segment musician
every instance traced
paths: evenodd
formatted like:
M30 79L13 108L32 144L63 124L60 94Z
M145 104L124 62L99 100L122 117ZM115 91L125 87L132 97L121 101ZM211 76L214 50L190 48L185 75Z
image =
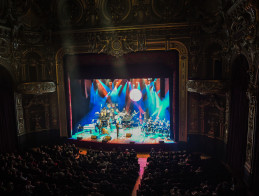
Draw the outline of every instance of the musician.
M102 128L103 124L102 126L102 122L101 120L98 127L99 129L99 134L103 133L101 132Z
M117 140L119 136L119 122L116 123L117 135Z
M78 124L77 128L77 132L81 132L83 130L83 126L80 125L82 124Z
M115 106L114 102L113 104L112 102L111 107L114 109L116 109Z
M116 116L117 115L120 113L118 108L116 108L114 112Z
M98 119L95 124L95 131L96 133L99 128L100 120Z
M102 117L100 118L106 117L106 115L107 111L105 107L103 108L102 108L100 116Z
M118 115L117 121L120 125L122 121L122 118L119 116Z
M108 126L111 130L112 121L113 122L112 118L111 118L107 120L107 128Z
M127 112L125 107L124 106L122 113L126 114Z

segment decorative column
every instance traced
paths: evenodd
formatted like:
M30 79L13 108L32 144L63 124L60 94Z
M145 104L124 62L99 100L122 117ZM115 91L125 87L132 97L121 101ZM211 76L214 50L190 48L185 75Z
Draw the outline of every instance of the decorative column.
M249 100L249 104L248 123L248 129L247 138L246 155L245 168L250 175L252 172L252 165L253 155L255 135L256 111L257 100L256 93L257 89L256 85L250 83L249 87L247 91L247 96Z
M24 134L25 133L24 126L24 118L23 114L22 99L22 95L18 93L15 93L16 107L16 112L17 128L18 131L17 135L20 136Z
M224 142L227 143L228 139L229 125L230 108L230 98L231 100L230 92L227 92L226 95L226 102L225 117L225 124L224 128L225 128L224 138Z
M68 137L67 128L67 122L66 115L67 117L66 110L65 89L64 84L64 78L63 61L63 57L65 53L62 48L57 52L56 59L56 72L57 86L58 104L59 118L59 122L60 136L63 137ZM65 52L69 54L69 51Z

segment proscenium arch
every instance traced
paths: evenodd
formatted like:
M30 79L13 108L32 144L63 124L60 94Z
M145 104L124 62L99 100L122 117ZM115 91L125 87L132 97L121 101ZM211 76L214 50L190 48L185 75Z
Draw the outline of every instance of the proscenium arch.
M187 95L186 82L188 78L188 51L185 45L181 42L172 40L166 41L156 41L167 48L162 48L160 47L154 48L154 45L151 50L147 47L146 51L165 50L163 51L173 50L177 50L179 54L179 136L178 141L187 142ZM56 73L57 85L58 107L59 119L60 137L68 137L67 128L66 99L65 95L64 78L64 72L63 57L66 55L70 55L81 54L90 52L88 47L82 46L70 46L61 48L57 51L55 59L56 61Z

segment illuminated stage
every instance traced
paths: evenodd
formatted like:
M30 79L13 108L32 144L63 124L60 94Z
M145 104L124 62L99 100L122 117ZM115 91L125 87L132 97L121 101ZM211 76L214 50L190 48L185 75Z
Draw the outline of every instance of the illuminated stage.
M65 59L65 69L67 104L67 117L68 134L71 141L90 143L94 145L130 145L132 144L141 146L162 144L167 145L174 144L178 137L179 132L178 128L179 116L179 99L178 54L172 53L160 54L154 53L145 54L136 54L125 55L120 58L114 58L108 55L100 55L86 54L78 56L67 56ZM116 135L119 128L119 136Z
M70 97L70 104L72 108L70 112L71 119L71 139L79 139L83 141L102 142L124 144L136 143L137 144L148 144L173 143L172 137L170 111L169 84L169 79L151 78L135 78L131 79L93 79L75 80L72 85L73 88L69 88L71 92L74 91L74 96Z
M72 139L79 139L83 141L94 142L106 142L112 144L133 144L131 143L140 144L157 144L161 143L170 144L174 143L174 141L166 137L161 133L147 133L142 131L141 127L125 128L119 129L119 136L117 139L117 131L115 127L107 130L109 134L99 134L99 132L98 132L87 130L77 133L72 136ZM107 136L110 136L111 138L107 137L110 139L106 140ZM94 136L96 136L96 140L95 138Z

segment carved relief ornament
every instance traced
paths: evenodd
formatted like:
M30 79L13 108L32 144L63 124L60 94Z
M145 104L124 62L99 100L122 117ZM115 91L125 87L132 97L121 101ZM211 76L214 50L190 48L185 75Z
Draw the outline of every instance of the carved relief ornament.
M56 91L56 86L54 82L31 82L29 83L23 83L18 85L17 88L18 91L23 94L40 94L51 93Z
M187 89L189 92L193 92L203 94L216 94L225 93L227 90L227 84L225 81L213 80L188 80L187 83Z

